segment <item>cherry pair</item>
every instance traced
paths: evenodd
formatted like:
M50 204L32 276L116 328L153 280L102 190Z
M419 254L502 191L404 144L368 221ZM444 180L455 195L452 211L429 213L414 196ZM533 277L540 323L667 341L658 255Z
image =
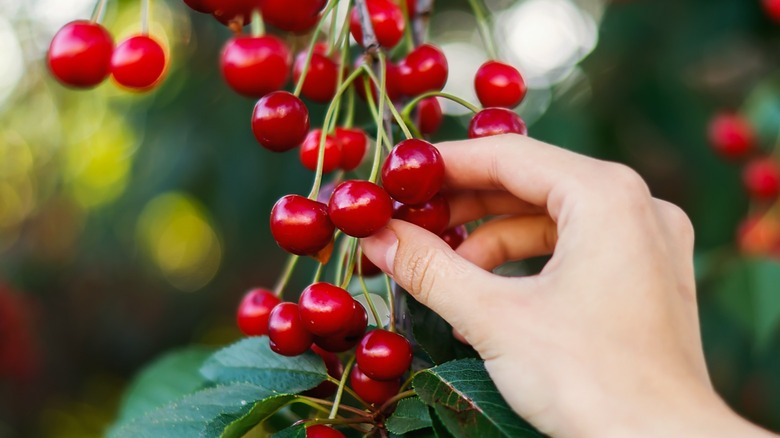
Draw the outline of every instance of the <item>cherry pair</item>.
M341 127L337 127L332 134L328 134L323 137L323 132L320 128L308 132L301 145L299 154L301 162L308 169L315 171L318 163L320 146L322 142L323 150L323 172L328 173L338 169L349 171L356 169L362 162L368 146L368 137L362 129Z

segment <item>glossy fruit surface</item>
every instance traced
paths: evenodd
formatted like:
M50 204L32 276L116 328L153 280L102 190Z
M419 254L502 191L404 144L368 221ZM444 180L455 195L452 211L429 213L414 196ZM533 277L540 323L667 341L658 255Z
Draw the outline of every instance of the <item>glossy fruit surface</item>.
M305 328L299 317L298 304L288 302L284 302L279 304L274 308L269 316L268 335L270 339L270 346L272 350L279 354L286 356L296 356L304 353L311 347L313 340L313 336Z
M443 52L438 48L430 44L423 44L411 52L403 59L398 63L399 77L400 79L399 84L401 93L408 96L416 96L431 91L441 91L444 87L447 81L448 75L448 62Z
M239 22L242 26L250 23L252 19L252 11L260 8L260 0L202 0L202 5L205 9L210 10L215 18L222 23L226 25L233 21Z
M522 102L527 92L526 85L520 73L513 66L497 61L487 61L478 70L475 76L474 84L477 95L483 107L498 107L513 108Z
M418 139L407 139L395 146L386 159L382 169L382 184L385 189L395 200L408 204L421 204L431 199L441 188L444 178L444 163L440 153L431 143Z
M405 20L400 6L390 0L366 0L366 4L377 39L380 45L389 49L394 47L402 38L405 28ZM354 6L351 11L350 22L350 30L353 37L360 45L364 45L363 38L363 33L358 9Z
M114 46L112 37L105 28L98 24L87 21L75 21L65 25L56 33L51 42L47 56L49 69L55 78L65 85L73 87L86 88L98 85L110 74L111 59Z
M392 200L385 190L375 184L368 181L356 180L350 180L342 183L336 187L329 202L329 216L334 225L348 235L361 238L370 236L385 226L392 216L393 210Z
M314 129L305 138L299 150L299 155L302 165L310 170L316 171L322 134L322 129ZM326 135L324 145L323 168L323 173L328 173L338 169L341 163L342 156L341 145L337 138L332 135Z
M443 121L443 115L441 105L436 97L431 97L421 100L417 107L417 119L416 124L421 134L426 135L432 135L438 131Z
M412 357L412 347L408 340L399 334L384 330L372 330L365 335L356 351L356 363L367 376L375 380L390 380L397 379L407 371L411 365Z
M708 128L708 136L710 144L717 153L727 159L737 159L745 157L755 149L756 135L753 128L747 120L739 115L727 113L723 113L714 117L711 121Z
M310 123L308 109L300 99L287 91L276 91L266 95L259 100L255 106L252 118L252 129L256 139L266 149L276 152L283 152L299 146L304 140L309 131Z
M471 139L511 133L525 135L528 133L525 122L513 111L503 108L487 108L482 110L474 116L470 122L468 129L468 137Z
M342 170L351 171L357 168L362 162L366 154L368 143L368 138L366 134L362 129L356 128L349 128L337 127L333 133L341 144L341 161L340 166Z
M343 438L346 436L338 431L328 426L324 425L313 425L306 428L306 438Z
M261 336L267 334L269 315L273 308L281 302L281 299L276 296L273 292L266 289L259 288L251 290L245 294L240 303L237 312L237 325L244 334L248 336Z
M338 380L342 377L344 371L344 367L336 354L326 351L315 345L310 348L314 353L321 357L326 367L328 375ZM325 398L332 396L337 390L337 385L329 381L325 381L313 389L304 392L303 394L310 397Z
M144 90L152 88L160 82L166 70L166 56L161 44L149 36L137 35L122 42L114 50L111 61L111 69L114 80L120 85L131 89Z
M350 374L350 385L355 392L366 402L372 404L380 405L396 395L400 389L401 384L400 379L384 381L381 381L372 379L362 372L359 366L354 366Z
M328 51L327 44L323 43L317 43L313 52L308 70L301 89L301 94L312 101L323 103L328 102L333 99L337 91L338 85L339 65L334 58L328 56ZM308 53L304 50L297 55L295 61L293 69L293 78L296 85L301 76L307 59Z
M317 346L328 352L339 353L348 351L360 342L364 335L367 327L367 313L365 308L360 304L356 302L352 315L346 323L344 330L332 335L321 337L314 336L314 341Z
M272 209L270 224L272 234L279 246L291 253L299 255L314 255L324 248L331 242L335 228L328 217L326 205L298 195L288 195L281 198Z
M301 320L308 331L317 336L326 336L335 334L346 329L348 323L354 312L355 305L359 305L346 290L331 284L322 282L309 285L300 295L298 303Z
M450 209L447 201L442 195L438 194L427 202L420 204L410 205L399 203L394 203L394 213L392 217L412 223L438 235L444 232L449 224L450 216Z
M285 43L279 38L269 35L259 37L241 36L232 38L225 45L221 54L221 69L223 76L230 87L238 93L246 96L258 98L283 87L288 79L291 60L289 51Z
M762 0L763 7L769 17L776 21L780 21L780 0Z
M198 12L205 13L213 13L214 11L210 8L205 5L205 0L184 0L185 4L192 9Z
M317 24L320 16L320 12L326 4L326 0L297 0L293 3L288 0L259 0L263 18L266 22L282 30L290 32L301 33L307 32Z
M743 170L743 183L749 195L755 198L765 200L774 200L780 193L780 166L770 157L755 160L747 164Z
M465 240L468 236L468 231L464 225L460 225L446 230L439 236L455 251Z

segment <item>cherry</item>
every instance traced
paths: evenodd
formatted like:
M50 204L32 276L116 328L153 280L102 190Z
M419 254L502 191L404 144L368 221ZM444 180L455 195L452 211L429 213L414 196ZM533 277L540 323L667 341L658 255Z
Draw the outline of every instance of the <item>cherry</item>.
M299 146L304 140L309 130L310 125L308 109L300 99L287 91L274 91L261 98L255 106L252 118L252 129L256 139L265 148L274 152L283 152Z
M411 96L416 96L431 91L441 91L444 87L447 81L448 75L448 65L447 60L443 52L438 48L429 44L423 44L408 54L405 58L400 61L398 65L400 80L400 90L404 95Z
M273 308L281 302L281 299L276 296L273 292L260 288L250 290L245 294L239 305L237 312L237 322L238 326L243 333L248 336L261 336L267 334L269 315Z
M117 46L113 53L111 61L111 69L114 80L119 84L128 88L142 90L150 89L157 84L162 78L166 68L166 55L161 45L151 37L144 35L137 35L124 41Z
M259 36L261 37L240 36L230 39L224 46L221 56L221 68L223 76L230 87L239 94L251 97L261 97L284 86L288 79L290 66L290 53L284 42L272 35Z
M385 65L386 85L386 90L387 96L391 101L395 101L401 97L400 87L400 73L397 65L388 60ZM365 84L368 83L375 103L377 103L379 98L379 94L376 87L368 76L364 74L363 78L359 79L354 82L358 94L363 100L367 100L365 89ZM362 64L362 60L359 59L355 66L356 69Z
M417 109L417 125L421 134L426 135L432 135L439 129L443 121L443 115L441 105L436 97L429 97L419 102Z
M398 334L385 330L377 329L366 334L362 340L356 351L356 362L362 372L372 379L385 381L400 378L411 366L413 351L411 345L406 338Z
M390 0L366 0L366 4L370 18L378 43L382 46L389 49L394 47L401 39L405 29L405 20L401 8L395 3ZM360 18L360 14L357 7L353 7L351 12L350 21L350 30L353 37L361 46L364 46L362 28Z
M338 431L328 426L324 425L313 425L306 428L306 438L343 438L346 436Z
M407 16L410 18L408 19L413 19L417 13L416 7L417 3L417 0L405 0Z
M468 137L472 139L510 133L514 133L523 135L527 135L527 128L523 120L513 111L503 108L486 108L477 113L470 122L468 129Z
M350 374L350 385L355 392L367 403L380 405L396 395L400 389L401 384L400 379L382 381L372 379L362 372L360 368L356 364L353 368Z
M326 247L331 242L335 228L328 217L326 205L298 195L288 195L281 198L272 209L270 224L271 232L279 246L291 253L299 255L314 255Z
M112 38L106 29L99 24L86 21L74 21L63 26L55 35L50 45L47 57L50 70L54 77L63 84L73 87L86 88L93 87L101 83L110 73L111 58L114 45Z
M325 282L319 282L309 286L301 293L298 303L301 320L308 331L317 336L328 336L344 330L347 323L354 313L354 306L358 305L349 293L343 289Z
M360 259L356 262L355 267L353 271L356 274L362 273L363 277L372 277L378 275L383 272L361 252ZM362 266L357 266L359 262Z
M527 90L526 85L520 73L512 66L498 61L492 60L484 63L478 70L476 74L474 83L477 96L484 107L500 107L513 108L519 104L525 97Z
M776 21L780 21L780 0L763 0L762 2L765 10L769 17Z
M326 367L328 375L338 380L342 377L344 371L344 367L336 354L326 351L315 345L310 348L314 353L321 357ZM337 385L329 381L324 381L318 386L303 393L304 395L317 398L327 398L334 394L337 390Z
M368 142L368 138L366 134L362 129L352 128L345 128L339 127L335 129L335 135L341 146L341 160L340 167L346 171L351 171L357 168L362 162L366 153Z
M748 121L738 115L734 114L722 113L713 118L708 127L708 134L709 140L714 150L723 157L729 159L738 159L746 156L754 149L756 136L753 128Z
M449 204L442 195L438 194L423 204L410 205L399 203L394 203L394 212L393 217L419 226L433 233L438 235L444 232L449 223L450 217L450 211Z
M269 316L268 331L271 349L277 353L286 356L296 356L304 353L312 346L313 338L312 334L306 330L299 316L298 305L294 303L287 302L283 302L274 307Z
M317 346L328 352L339 353L347 351L359 343L365 333L367 325L367 313L365 308L361 304L356 302L351 316L347 321L343 330L335 334L323 337L314 336L314 341Z
M327 55L328 49L326 43L318 43L315 46L306 76L304 80L301 92L304 96L313 101L322 103L331 101L334 97L338 87L339 65L335 60ZM294 65L293 74L294 81L297 83L300 78L308 56L307 51L303 51L297 55Z
M348 235L361 238L370 236L386 225L389 221L393 212L392 200L384 189L369 181L351 180L342 183L335 189L329 202L329 216L334 225Z
M743 254L754 255L764 255L769 254L773 251L780 250L780 224L774 217L758 214L747 217L740 225L737 232L737 241L739 249Z
M263 18L266 22L284 31L299 33L304 33L308 31L316 25L320 17L319 13L326 4L326 0L296 0L293 7L289 0L261 0L260 6Z
M192 9L198 12L204 13L208 13L210 14L214 12L212 8L205 6L205 0L183 0L186 5Z
M215 18L222 23L227 25L234 21L238 22L242 26L250 23L252 19L252 11L260 8L260 0L202 0L202 5L204 9L210 10Z
M431 199L441 188L444 178L444 163L440 153L431 143L418 139L409 139L401 142L393 148L386 159L382 169L382 184L387 192L396 200L408 204L421 204Z
M308 134L301 145L299 152L301 162L308 170L316 171L318 162L321 138L323 133L321 129L315 129ZM336 136L326 134L324 146L323 171L325 173L331 172L339 168L342 158L341 145Z
M750 196L758 199L767 200L774 200L780 193L780 167L772 158L768 157L755 160L747 164L743 171L743 182Z
M462 225L450 228L439 235L453 250L456 250L465 240L468 236L468 232L465 226Z

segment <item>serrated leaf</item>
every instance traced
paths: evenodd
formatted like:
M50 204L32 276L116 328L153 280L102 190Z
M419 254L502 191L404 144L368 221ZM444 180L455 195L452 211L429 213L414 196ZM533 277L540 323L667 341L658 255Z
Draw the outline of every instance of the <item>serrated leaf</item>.
M479 355L470 347L455 339L452 332L452 326L437 314L418 302L413 298L407 295L406 302L411 315L413 336L418 344L432 360L434 364L441 364L456 359L475 358Z
M429 407L429 416L432 422L432 427L436 438L452 438L453 436L447 429L443 422L441 420L433 407Z
M420 373L413 379L413 386L422 401L433 408L449 431L457 438L470 437L488 438L495 437L527 438L544 436L513 412L500 394L487 372L482 361L471 359L464 359L443 364Z
M306 432L305 425L300 424L302 425L298 425L286 428L272 435L271 438L306 438Z
M411 397L400 400L394 412L385 424L388 431L394 434L401 435L412 431L432 427L431 419L428 412L428 407L417 397Z

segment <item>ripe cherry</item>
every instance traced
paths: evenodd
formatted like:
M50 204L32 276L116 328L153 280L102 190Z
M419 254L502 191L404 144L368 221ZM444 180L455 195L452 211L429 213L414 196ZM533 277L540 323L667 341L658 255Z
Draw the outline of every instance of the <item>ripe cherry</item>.
M344 371L344 367L336 354L326 351L315 345L310 348L314 353L321 357L326 367L328 375L338 380L342 377ZM326 398L334 394L337 389L337 385L334 383L329 381L325 381L316 387L303 393L305 396L320 398Z
M416 7L417 3L417 0L405 0L407 16L411 19L414 18L417 13Z
M260 288L250 290L245 294L239 305L237 312L237 322L238 326L243 333L248 336L261 336L267 334L269 315L273 308L281 302L281 299L276 296L273 292Z
M757 214L746 218L740 225L737 232L737 241L739 249L743 254L754 255L764 255L772 253L774 251L780 251L780 224L775 217L762 214Z
M472 139L510 133L514 133L523 135L527 135L527 128L523 120L513 111L503 108L487 108L482 110L474 116L470 122L468 129L468 137Z
M198 12L204 13L208 13L210 14L214 12L213 10L205 5L205 0L184 0L185 4L192 9Z
M359 305L346 290L331 284L322 282L309 285L301 294L298 303L301 320L308 331L317 336L328 336L343 331L354 312L355 305Z
M320 12L326 4L326 0L296 0L293 8L289 0L261 0L260 5L263 18L266 22L284 31L299 33L304 33L308 31L316 25L320 17Z
M770 18L776 21L780 21L780 0L764 0L762 1L764 9Z
M397 4L390 0L366 0L366 4L370 18L378 43L382 46L389 49L394 47L402 38L405 28L405 21L402 10ZM357 7L353 7L351 12L350 21L350 30L353 37L361 46L364 46L362 26L360 20L360 14Z
M362 129L354 128L345 128L339 127L335 129L335 135L341 146L341 161L340 166L342 170L351 171L357 168L362 162L366 153L368 142L368 138L366 134Z
M362 273L362 277L372 277L378 275L383 272L361 252L359 260L356 262L355 267L353 272L356 274ZM362 264L359 267L358 263Z
M117 46L112 55L111 64L112 76L117 83L127 88L141 90L149 89L158 84L162 78L166 68L166 56L161 44L147 35L137 35L124 41Z
M331 242L335 228L328 217L326 205L298 195L288 195L281 198L274 206L271 213L270 226L272 234L279 246L291 253L299 255L314 255L327 246Z
M748 193L752 197L764 200L774 200L780 193L780 167L772 158L768 157L755 160L747 164L743 170L743 182Z
M328 49L327 44L319 43L315 46L306 76L301 89L301 94L311 100L320 103L328 102L333 99L337 91L338 86L339 64L332 58L327 55ZM303 51L296 56L293 71L293 77L295 84L299 81L308 56L307 51Z
M356 362L362 372L372 379L385 381L399 378L408 370L411 365L413 353L411 345L407 339L399 334L384 330L377 329L366 334L362 340L356 351Z
M393 212L392 200L385 190L375 184L368 181L356 180L342 182L335 190L329 202L329 216L334 225L348 235L361 238L370 236L386 225L389 221Z
M223 76L230 87L238 93L246 96L259 98L273 91L281 89L288 80L290 65L290 53L285 43L277 37L271 35L259 36L261 37L240 36L230 39L224 46L221 56L221 68Z
M745 157L754 149L755 145L756 136L753 128L747 120L742 117L735 114L722 113L713 118L708 127L708 134L709 140L714 150L723 157L729 159L737 159Z
M418 139L407 139L395 146L386 159L382 169L382 184L385 189L395 200L408 204L421 204L431 199L441 188L444 178L444 163L440 153L431 143Z
M316 171L318 162L322 131L321 129L315 129L308 134L301 145L299 152L301 163L309 170ZM337 137L330 135L326 135L324 145L323 172L328 173L338 169L341 163L342 156L341 145Z
M324 425L313 425L306 428L306 438L343 438L346 436L338 431L328 426Z
M354 366L350 374L350 385L355 392L367 403L379 405L385 402L397 394L400 389L401 384L400 379L382 381L372 379L362 372L359 366Z
M450 209L447 201L442 195L438 194L423 204L410 205L399 203L394 203L394 212L393 217L419 226L433 233L438 235L444 232L449 223L450 217Z
M484 107L500 107L513 108L519 104L525 97L527 90L526 85L520 73L513 66L497 61L488 61L479 68L476 74L474 83L477 96Z
M114 44L111 36L105 28L98 24L87 21L75 21L65 25L56 34L51 42L47 57L50 70L54 77L63 84L73 87L86 88L98 85L109 75Z
M252 19L252 12L260 7L260 0L202 0L202 5L204 9L210 10L215 18L222 23L226 25L232 22L237 22L242 26L250 23Z
M299 316L298 305L294 303L284 302L277 305L272 311L269 316L268 335L270 339L270 346L272 350L279 354L286 356L296 356L304 353L312 346L313 338L312 334L306 330Z
M346 323L343 330L335 334L322 337L315 336L314 339L315 344L324 350L335 353L341 353L349 350L359 343L364 336L367 325L367 313L363 305L356 302L351 316Z
M417 107L417 126L421 134L426 135L431 135L437 132L443 121L443 115L441 105L436 97L430 97L420 101Z
M464 225L449 228L439 235L453 250L456 250L465 240L468 236L468 231Z
M447 60L443 52L438 48L429 44L423 44L411 52L403 59L398 64L400 80L400 90L404 95L411 96L416 96L431 91L441 91L444 87L447 81L448 75L448 65Z
M310 123L308 109L300 99L287 91L276 91L266 95L259 100L255 106L252 118L252 129L256 139L263 147L274 152L283 152L299 146L304 140L309 131Z

